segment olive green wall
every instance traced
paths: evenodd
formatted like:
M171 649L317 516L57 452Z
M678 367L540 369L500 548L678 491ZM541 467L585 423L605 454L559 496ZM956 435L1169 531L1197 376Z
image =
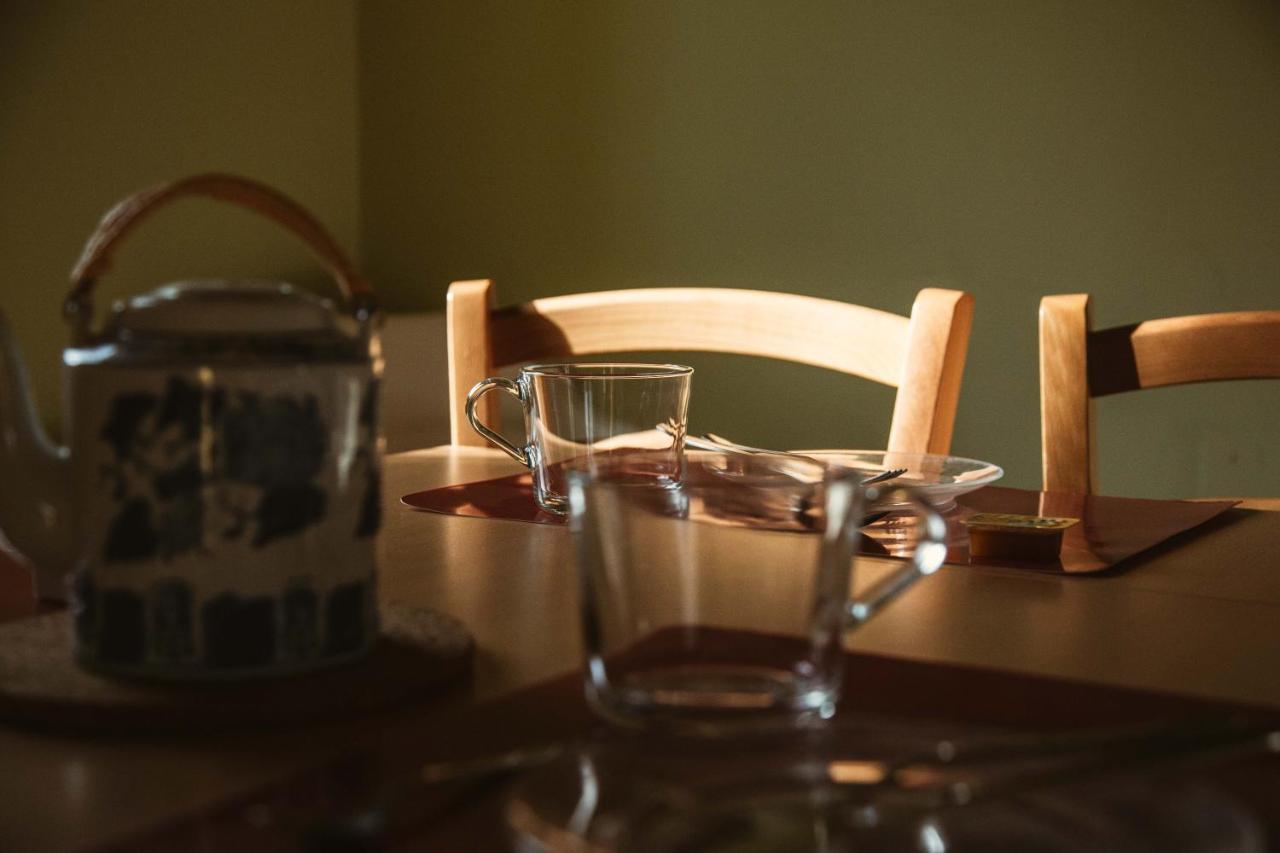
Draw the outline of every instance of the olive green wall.
M363 244L370 271L399 308L439 306L450 278L494 277L504 301L589 289L680 284L777 289L847 300L904 313L923 284L968 289L977 297L977 316L953 451L1003 463L1016 486L1040 482L1036 310L1042 293L1091 291L1099 326L1164 315L1280 306L1280 7L1273 2L1008 2L653 0L642 3L368 3L361 13ZM1159 392L1101 401L1103 484L1107 491L1132 494L1280 493L1280 384L1255 382ZM697 358L692 425L772 446L883 446L892 394L806 368L765 368L747 360Z
M916 0L557 2L175 2L7 2L0 7L0 304L17 326L45 413L56 410L56 354L66 337L58 313L67 271L98 216L121 195L161 179L210 168L242 172L273 182L312 207L363 260L393 309L440 309L450 279L494 276L506 301L587 289L680 284L777 289L854 301L904 313L921 285L967 288L977 296L977 316L954 450L1004 463L1015 486L1039 483L1035 310L1042 293L1092 291L1099 326L1180 313L1280 306L1280 7L1270 0L1211 2L920 2ZM1136 494L1280 493L1280 383L1234 383L1101 400L1103 487ZM692 425L768 445L877 446L886 437L892 391L809 368L689 355L697 368ZM107 298L187 274L270 274L314 280L314 265L293 241L232 210L189 203L148 225L120 256ZM424 406L444 406L443 381L424 381Z
M160 181L200 171L230 171L258 177L284 189L315 211L346 247L357 247L359 218L356 53L356 7L339 0L223 0L219 2L123 0L3 0L0 4L0 304L18 333L45 419L56 426L60 400L58 355L68 336L59 314L71 266L100 216L125 194ZM103 284L100 311L116 297L181 277L279 275L308 282L319 277L302 244L248 213L208 202L181 202L149 222L129 240Z

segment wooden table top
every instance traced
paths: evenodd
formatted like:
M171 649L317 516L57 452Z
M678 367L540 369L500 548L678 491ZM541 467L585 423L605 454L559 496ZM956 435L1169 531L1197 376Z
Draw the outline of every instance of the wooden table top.
M0 848L61 850L131 833L150 823L200 807L355 747L389 745L411 730L420 736L433 717L564 673L579 664L578 596L568 532L561 527L426 514L400 506L399 496L422 489L514 473L516 465L496 451L445 447L388 457L384 488L385 526L380 545L380 594L392 600L437 608L464 621L478 643L474 681L457 695L354 721L291 730L192 737L75 737L1 727ZM848 637L859 650L935 663L966 665L1151 690L1280 709L1280 513L1237 511L1102 576L1068 577L984 567L950 566L919 583L876 619ZM855 587L868 585L892 566L888 561L861 557ZM752 550L774 547L778 534L750 533ZM939 715L945 715L946 696L939 696Z

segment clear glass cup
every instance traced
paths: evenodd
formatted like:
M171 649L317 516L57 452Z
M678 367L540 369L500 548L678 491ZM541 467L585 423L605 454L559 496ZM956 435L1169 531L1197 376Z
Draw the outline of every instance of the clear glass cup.
M692 368L682 365L627 363L534 364L523 368L516 379L488 378L475 385L468 394L466 414L475 431L532 470L536 499L542 508L564 515L567 505L566 464L594 466L599 460L621 455L629 457L627 474L634 479L669 488L680 481ZM494 388L514 395L524 409L526 441L518 447L479 420L475 410L478 399Z
M683 482L667 490L637 483L626 476L627 458L571 469L569 476L570 523L576 542L581 582L586 691L589 702L603 716L622 723L707 734L804 726L833 715L843 676L845 632L863 622L917 580L939 569L946 555L946 526L939 514L909 489L896 485L862 486L860 473L784 456L688 451ZM849 599L853 560L866 505L890 497L905 501L921 517L920 538L909 560L856 600Z

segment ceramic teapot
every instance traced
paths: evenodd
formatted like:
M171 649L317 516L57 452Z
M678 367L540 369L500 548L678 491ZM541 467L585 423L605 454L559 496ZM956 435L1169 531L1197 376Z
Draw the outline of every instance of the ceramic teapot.
M372 292L321 225L295 202L263 184L227 175L200 175L140 192L113 207L90 238L74 270L64 312L72 328L72 344L63 352L66 448L53 445L39 426L12 336L0 318L0 532L37 567L40 594L54 598L70 587L77 659L97 671L160 678L193 678L293 672L359 656L376 638L374 539L380 522L376 313ZM163 205L188 195L218 199L261 213L300 236L327 268L346 296L346 315L321 298L277 282L192 281L177 283L117 303L101 329L93 329L91 297L97 280L109 267L112 253L133 228Z

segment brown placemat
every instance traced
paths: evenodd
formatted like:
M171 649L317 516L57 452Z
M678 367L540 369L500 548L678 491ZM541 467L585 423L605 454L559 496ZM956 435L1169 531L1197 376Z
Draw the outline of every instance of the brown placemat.
M526 472L497 478L452 485L416 492L402 496L401 502L412 509L456 516L520 521L564 526L567 522L566 517L541 509L536 503L531 473Z
M387 604L382 608L380 638L366 658L336 667L284 677L221 682L155 683L106 677L84 670L72 661L70 614L65 610L0 625L0 721L80 732L178 732L287 725L339 719L390 707L456 683L470 672L475 642L461 622L437 611Z
M1232 508L1237 501L1191 501L1159 500L1048 492L989 486L958 497L957 507L947 514L949 528L948 563L985 565L1073 574L1091 573L1108 569L1129 558L1199 526ZM499 519L564 526L565 518L537 507L531 476L526 473L405 494L400 501L411 509L465 517ZM1034 563L1003 559L970 559L964 518L980 511L1077 518L1082 521L1065 532L1061 554L1058 562ZM906 556L914 537L901 516L891 516L865 529L861 553L878 556Z

